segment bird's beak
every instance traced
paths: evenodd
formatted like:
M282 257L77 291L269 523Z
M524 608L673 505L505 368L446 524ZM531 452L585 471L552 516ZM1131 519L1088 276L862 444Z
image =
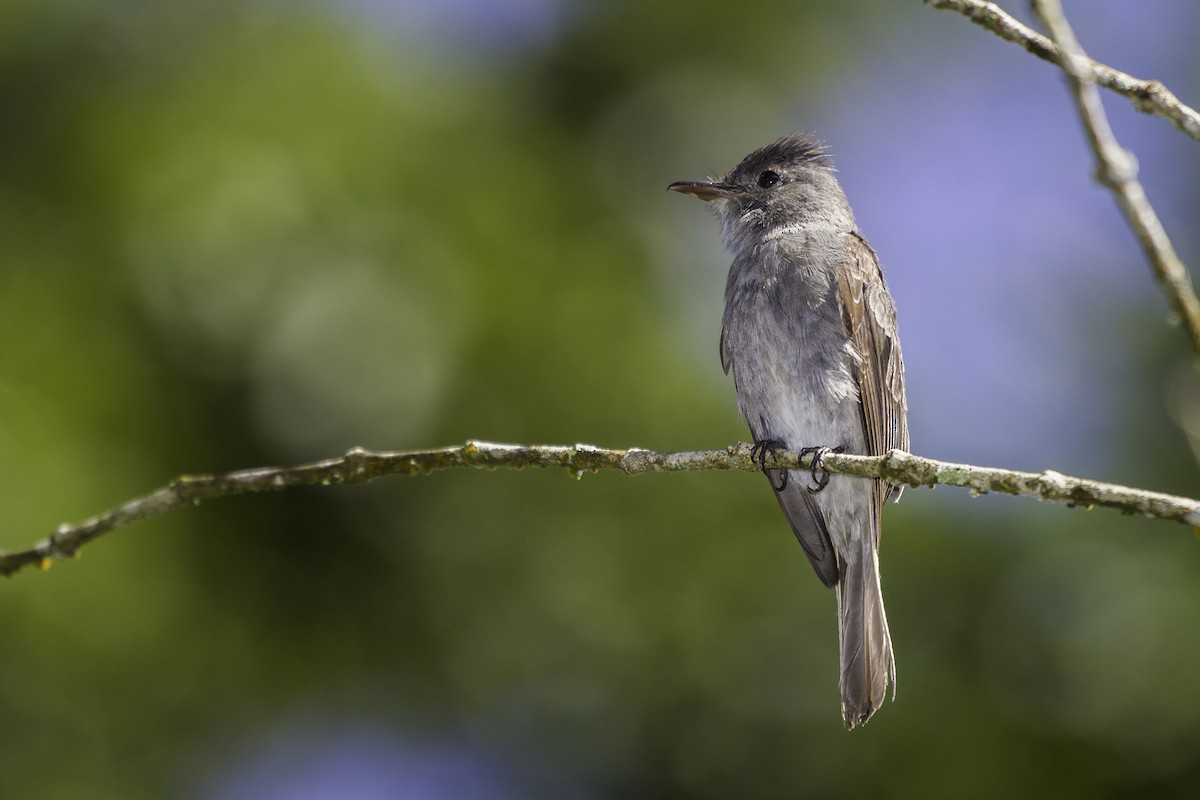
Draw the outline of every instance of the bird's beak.
M667 189L685 194L707 201L732 198L745 192L742 188L734 185L715 181L703 180L695 180L691 181L680 181L670 184Z

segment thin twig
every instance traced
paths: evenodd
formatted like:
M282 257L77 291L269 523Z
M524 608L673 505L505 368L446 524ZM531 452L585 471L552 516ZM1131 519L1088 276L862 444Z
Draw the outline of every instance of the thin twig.
M1052 35L1049 39L1027 27L994 4L980 0L924 0L931 7L958 11L988 30L1063 68L1071 83L1098 165L1097 178L1113 192L1118 204L1138 239L1175 315L1185 327L1194 353L1200 359L1200 305L1187 269L1178 256L1136 177L1136 161L1117 144L1108 126L1095 87L1096 83L1128 97L1138 110L1164 117L1193 138L1200 140L1200 113L1184 104L1158 81L1139 79L1087 58L1079 48L1057 1L1053 5L1049 22L1042 14L1046 4L1034 0L1035 10Z
M1095 73L1074 35L1058 0L1033 0L1034 11L1049 32L1060 53L1059 63L1067 77L1091 148L1095 156L1097 179L1112 192L1129 225L1137 237L1157 279L1174 311L1186 329L1195 355L1200 359L1200 305L1186 266L1179 257L1137 178L1137 163L1133 156L1119 145L1108 123L1094 80Z
M77 524L63 524L49 537L25 549L0 554L0 575L11 575L29 566L49 567L55 560L74 556L84 544L115 529L209 499L302 486L364 484L389 475L425 475L445 469L471 467L488 469L559 468L576 478L603 470L617 470L629 475L657 472L724 470L752 471L759 468L748 443L740 443L723 449L686 452L661 452L638 449L614 450L585 445L514 445L472 441L460 446L399 452L375 452L355 447L340 458L286 468L259 468L218 475L181 477L151 493ZM1200 527L1200 501L1186 498L1066 476L1056 472L1030 473L937 461L894 450L880 457L828 453L822 463L830 472L867 478L880 477L896 484L916 487L943 484L969 488L973 494L997 492L1086 507L1100 506ZM767 467L810 468L810 456L782 451L766 459Z
M1200 141L1200 113L1182 102L1159 81L1140 79L1097 62L1087 59L1084 67L1098 84L1128 98L1137 110L1165 118L1190 137ZM1052 40L1029 28L1008 14L994 3L981 0L924 0L925 4L934 8L957 11L972 21L1010 42L1017 44L1042 59L1061 66L1060 50Z

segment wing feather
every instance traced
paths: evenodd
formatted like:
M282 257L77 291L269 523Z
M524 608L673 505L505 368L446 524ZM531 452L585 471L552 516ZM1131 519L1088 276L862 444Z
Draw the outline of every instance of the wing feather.
M861 235L856 232L848 235L849 263L839 273L839 289L842 302L843 320L858 357L855 371L860 393L863 426L868 455L881 455L892 449L907 450L909 446L902 356L896 332L895 307L888 290L876 255ZM876 511L881 514L883 501L893 497L899 498L903 487L876 479L875 484Z

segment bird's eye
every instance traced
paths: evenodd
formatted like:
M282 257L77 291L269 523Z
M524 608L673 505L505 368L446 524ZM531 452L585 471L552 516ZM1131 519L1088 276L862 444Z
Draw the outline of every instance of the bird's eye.
M757 182L758 186L762 188L767 188L777 184L780 180L780 176L774 171L770 170L766 170L759 175Z

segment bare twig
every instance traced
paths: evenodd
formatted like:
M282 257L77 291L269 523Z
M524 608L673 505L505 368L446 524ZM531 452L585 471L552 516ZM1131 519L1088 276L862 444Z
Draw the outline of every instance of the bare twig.
M605 470L618 470L628 474L714 470L758 470L749 444L741 443L723 449L687 452L660 452L638 449L614 450L585 445L513 445L473 441L461 446L398 452L377 452L356 448L338 458L292 467L251 469L219 475L182 477L155 491L82 522L61 525L51 536L25 549L0 554L0 575L11 575L29 566L48 568L55 559L73 557L84 544L117 528L209 499L302 486L364 484L389 475L425 475L445 469L469 467L489 469L559 468L576 477ZM882 477L893 483L916 487L943 484L969 488L973 494L997 492L1086 507L1101 506L1200 527L1200 501L1066 476L1050 471L1031 473L942 462L895 450L878 457L828 453L822 463L831 472L862 477ZM766 461L768 467L810 467L809 456L780 452Z
M1005 39L1018 44L1039 57L1061 66L1069 79L1098 165L1097 178L1111 190L1143 249L1175 315L1185 327L1194 353L1200 359L1200 305L1187 269L1174 250L1171 242L1136 178L1136 161L1118 145L1110 130L1094 85L1099 84L1129 98L1138 110L1165 117L1186 133L1200 141L1200 113L1184 104L1158 81L1138 79L1087 58L1082 52L1061 11L1061 4L1033 0L1034 9L1052 35L1048 38L1025 26L993 3L980 0L924 0L934 8L955 10Z
M1086 58L1084 66L1096 83L1128 98L1137 110L1165 118L1193 139L1200 140L1200 113L1182 102L1159 81L1140 79ZM935 8L956 11L1008 41L1019 45L1045 61L1061 65L1060 51L1053 41L1026 26L1008 14L994 3L981 0L924 0L925 4Z
M1157 279L1174 311L1187 330L1195 355L1200 358L1200 302L1195 293L1187 268L1179 257L1137 178L1137 161L1118 144L1107 121L1094 80L1095 72L1079 45L1063 13L1059 0L1033 0L1033 10L1048 30L1060 53L1058 61L1067 77L1097 164L1096 178L1113 193L1124 216L1137 237Z

